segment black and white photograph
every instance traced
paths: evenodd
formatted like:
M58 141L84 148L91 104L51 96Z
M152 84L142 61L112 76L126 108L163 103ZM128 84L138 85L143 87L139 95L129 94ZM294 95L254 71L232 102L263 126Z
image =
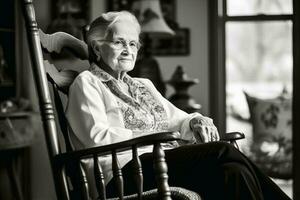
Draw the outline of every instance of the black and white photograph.
M96 0L11 0L0 2L0 200L105 200L124 199L201 200L300 200L300 1L295 0Z

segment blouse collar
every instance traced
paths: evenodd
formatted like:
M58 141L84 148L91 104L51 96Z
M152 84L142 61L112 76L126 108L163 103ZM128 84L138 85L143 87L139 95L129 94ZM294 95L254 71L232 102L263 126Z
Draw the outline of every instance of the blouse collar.
M116 82L117 80L111 75L99 67L97 64L93 63L92 63L89 69L90 72L99 78L100 81L105 82L110 82L108 81ZM129 86L136 87L141 87L141 85L137 83L126 73L123 78L123 81L129 85Z
M115 95L124 100L124 101L136 106L138 102L137 101L138 97L140 93L139 90L144 87L143 85L136 81L135 81L127 74L124 75L123 80L126 84L128 84L130 92L132 96L133 97L130 97L121 90L118 84L116 79L108 73L99 67L94 63L92 63L90 68L89 69L90 72L99 78L99 80L106 84Z
M99 67L97 64L93 63L92 63L89 69L90 72L95 75L103 82L107 82L113 80L117 80L114 77ZM132 81L130 76L126 73L125 74L123 78L123 81L127 83L131 83Z
M89 69L90 72L95 75L103 82L107 82L115 78L109 74L99 67L94 63L92 63Z

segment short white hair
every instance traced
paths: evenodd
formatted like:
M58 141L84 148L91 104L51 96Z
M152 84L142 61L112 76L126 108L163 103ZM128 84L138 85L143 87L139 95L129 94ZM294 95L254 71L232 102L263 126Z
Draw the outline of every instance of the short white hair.
M96 57L93 50L92 45L93 41L96 41L106 39L108 34L109 34L111 29L112 25L119 21L127 21L133 24L140 35L141 31L141 27L136 17L131 13L127 11L114 11L110 12L104 13L94 20L90 25L89 29L86 34L86 41L89 49L90 61L95 61Z

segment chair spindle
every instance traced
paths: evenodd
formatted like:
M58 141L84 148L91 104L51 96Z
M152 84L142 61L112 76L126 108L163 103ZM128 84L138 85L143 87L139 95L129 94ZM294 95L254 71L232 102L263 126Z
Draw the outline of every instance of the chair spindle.
M154 170L156 173L156 178L158 193L158 199L167 200L171 200L171 195L170 188L168 184L168 173L167 175L168 170L167 165L165 159L165 154L162 148L160 143L156 143L154 144L153 155L154 160L153 164Z
M118 192L118 196L120 200L123 200L124 194L124 189L122 173L117 157L117 153L114 149L112 152L112 165L113 175L115 180L116 186L116 188Z
M137 146L135 145L133 146L132 147L132 152L133 162L134 178L136 185L137 189L138 199L140 200L142 199L143 185L143 180L142 167L141 162L138 155Z
M62 131L61 131L63 135L65 141L66 149L68 152L73 150L68 134L68 129L67 120L65 116L66 115L57 115L58 117L60 127ZM59 94L59 90L58 87L48 73L47 76L48 81L52 82L52 86L54 98L54 100L56 107L58 113L63 113L64 111L63 105Z
M67 200L70 200L69 191L67 190L68 186L67 179L66 170L65 166L63 167L62 167L61 171L61 175L59 174L55 174L58 175L58 180L60 176L62 178L60 178L61 180L61 184L62 184L64 189L61 195L62 195L63 198Z
M94 154L93 156L94 166L95 182L98 194L98 199L102 200L106 200L106 195L105 184L103 171L101 166L99 162L98 163L98 158L97 154Z
M89 190L88 181L86 175L86 173L80 161L80 159L78 163L80 172L81 180L82 180L81 182L81 186L82 196L83 200L89 200Z

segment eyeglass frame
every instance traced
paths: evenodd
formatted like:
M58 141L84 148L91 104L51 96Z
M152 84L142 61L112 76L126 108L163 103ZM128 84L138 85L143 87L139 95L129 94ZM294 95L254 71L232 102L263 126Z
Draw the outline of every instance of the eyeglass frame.
M138 41L132 40L128 42L125 40L121 39L111 40L102 39L97 41L103 42L107 42L111 43L114 49L119 50L129 48L132 50L138 51L141 48L142 44ZM136 50L131 47L130 44L132 42L134 42L136 45ZM119 44L114 44L119 41L121 43L121 47L115 46Z

